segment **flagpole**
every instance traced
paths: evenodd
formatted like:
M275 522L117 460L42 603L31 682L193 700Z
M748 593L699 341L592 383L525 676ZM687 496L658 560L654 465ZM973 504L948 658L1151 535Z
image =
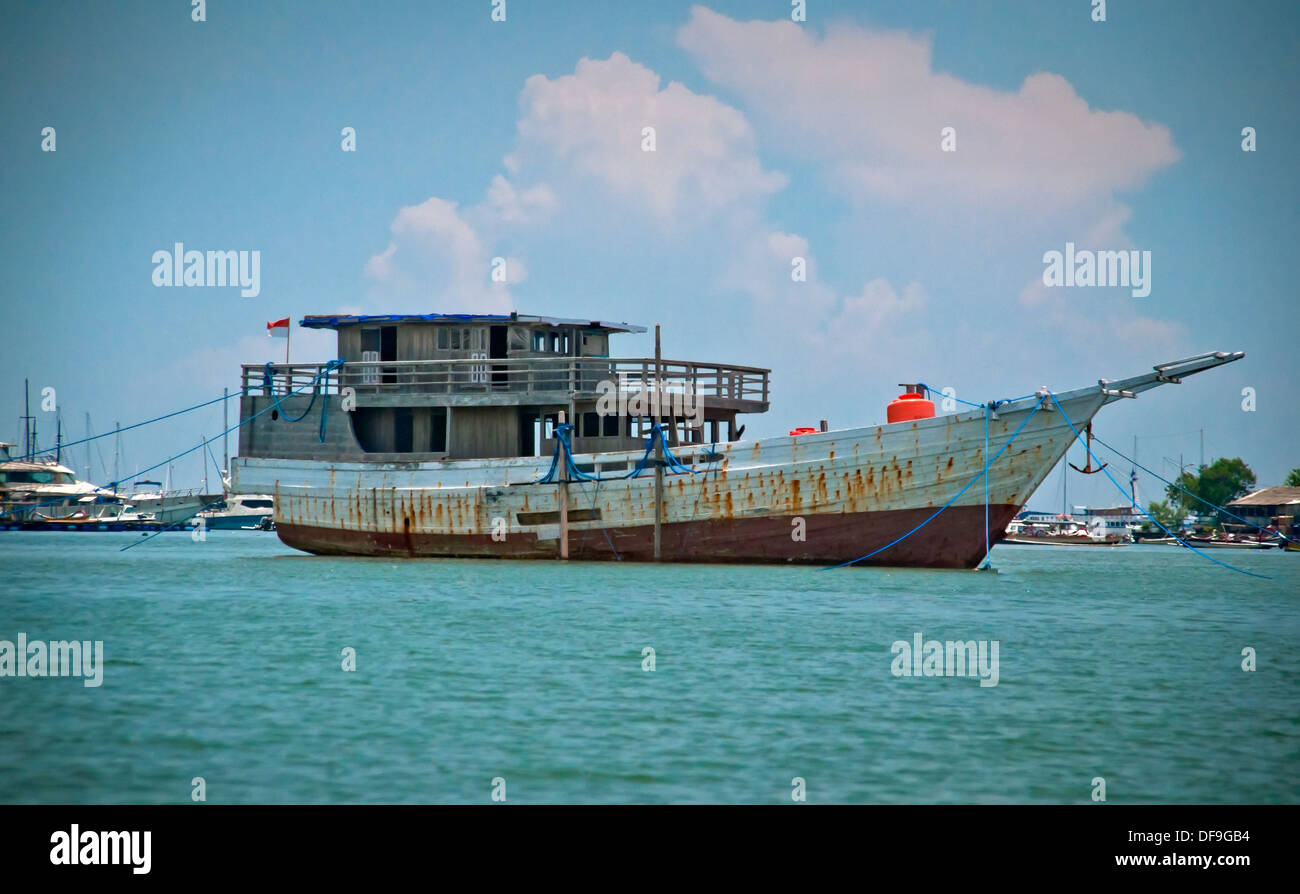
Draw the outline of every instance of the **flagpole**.
M287 366L291 360L289 360L290 354L290 345L291 323L286 330L286 358L285 362Z

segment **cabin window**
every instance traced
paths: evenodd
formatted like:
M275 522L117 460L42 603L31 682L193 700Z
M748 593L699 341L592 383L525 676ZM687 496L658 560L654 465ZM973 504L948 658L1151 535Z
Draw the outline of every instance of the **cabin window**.
M527 330L521 327L510 327L508 338L508 350L512 352L525 351L529 348L528 334Z
M378 361L381 348L381 336L379 328L362 328L360 335L361 343L359 345L364 358L365 352L374 352L375 358Z
M619 430L621 417L614 415L607 415L602 418L602 435L606 437L616 437L620 434Z
M600 436L600 418L598 414L594 412L590 412L582 414L582 435L585 437L596 437Z
M260 508L271 509L274 505L273 500L250 499L242 500L242 505L249 508L262 509Z
M54 476L52 472L38 471L24 472L18 471L9 473L8 480L13 483L35 483L39 484L50 483L54 481Z
M444 327L439 327L437 337L437 348L440 350L445 350L449 349L449 342L450 334L448 328Z

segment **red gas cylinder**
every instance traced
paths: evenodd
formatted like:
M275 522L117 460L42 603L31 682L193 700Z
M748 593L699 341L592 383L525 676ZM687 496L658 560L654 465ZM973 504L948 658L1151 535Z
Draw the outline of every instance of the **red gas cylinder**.
M799 427L788 432L789 436L796 436L815 433L819 430L811 427Z
M887 419L888 423L912 421L935 417L934 403L923 396L921 386L903 383L899 385L907 390L887 406Z

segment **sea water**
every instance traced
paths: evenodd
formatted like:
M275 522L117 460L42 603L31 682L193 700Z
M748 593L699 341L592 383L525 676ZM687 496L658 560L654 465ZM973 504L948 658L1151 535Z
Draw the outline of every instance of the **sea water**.
M1222 551L1213 556L1272 580L1237 575L1179 547L1137 545L1115 549L1001 545L993 551L994 572L749 566L322 558L296 553L265 532L213 531L201 542L188 535L0 532L0 641L103 641L101 686L74 677L0 676L0 802L253 803L587 803L1070 802L1300 802L1300 553ZM899 646L919 641L997 643L997 675L913 673Z

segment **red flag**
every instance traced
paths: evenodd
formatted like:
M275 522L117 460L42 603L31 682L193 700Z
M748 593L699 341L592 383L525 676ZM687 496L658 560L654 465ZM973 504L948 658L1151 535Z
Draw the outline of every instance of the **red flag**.
M285 318L272 322L267 322L267 335L273 337L280 337L287 338L289 333L290 323L290 318Z

